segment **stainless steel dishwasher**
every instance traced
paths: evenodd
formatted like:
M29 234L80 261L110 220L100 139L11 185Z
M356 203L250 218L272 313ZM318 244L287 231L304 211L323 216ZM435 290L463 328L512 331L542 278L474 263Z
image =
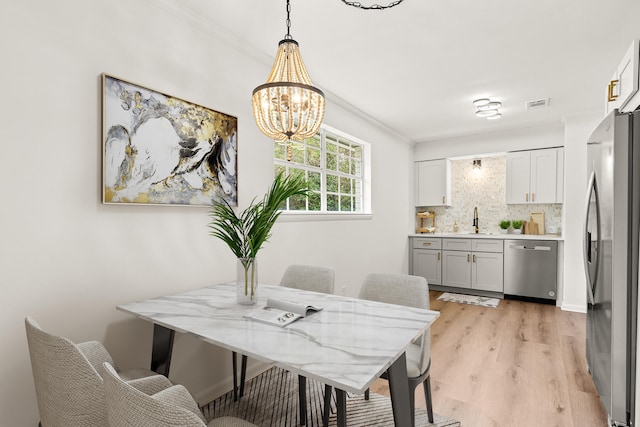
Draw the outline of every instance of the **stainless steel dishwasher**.
M557 241L527 240L521 240L505 240L504 253L504 292L505 296L523 297L529 299L547 300L546 302L556 301L557 285Z

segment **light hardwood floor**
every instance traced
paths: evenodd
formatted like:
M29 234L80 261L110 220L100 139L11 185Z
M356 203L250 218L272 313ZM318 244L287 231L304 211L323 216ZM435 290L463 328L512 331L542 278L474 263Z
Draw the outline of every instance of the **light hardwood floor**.
M585 315L561 310L555 306L501 299L498 309L438 301L439 292L431 291L431 308L440 312L440 316L431 328L431 378L434 412L462 421L462 427L529 427L572 427L606 426L607 418L586 368L585 355ZM387 381L379 380L371 390L388 395ZM423 389L419 386L416 392L416 406L425 407Z

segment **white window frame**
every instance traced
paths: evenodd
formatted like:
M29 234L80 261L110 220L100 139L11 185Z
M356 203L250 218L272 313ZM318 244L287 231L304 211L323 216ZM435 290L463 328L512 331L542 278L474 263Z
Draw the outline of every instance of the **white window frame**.
M280 218L286 220L324 220L333 219L337 220L350 219L368 219L372 218L371 199L371 144L363 140L327 125L321 124L321 163L320 168L312 167L296 163L292 164L285 160L274 157L274 167L279 166L290 167L315 172L319 172L321 176L321 187L320 191L321 201L321 211L295 210L283 210ZM340 177L340 172L331 171L326 171L326 142L325 138L327 132L341 138L347 140L352 143L356 143L362 147L362 172L361 176L362 188L361 212L341 211L327 211L327 190L326 180L327 172L329 172ZM342 175L351 178L354 176L348 175Z

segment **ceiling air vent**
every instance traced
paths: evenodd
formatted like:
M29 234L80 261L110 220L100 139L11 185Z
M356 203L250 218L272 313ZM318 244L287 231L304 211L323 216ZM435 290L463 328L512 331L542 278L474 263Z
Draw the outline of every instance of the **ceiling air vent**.
M534 100L526 102L526 107L528 110L531 109L546 107L549 105L549 98L544 98L542 99Z

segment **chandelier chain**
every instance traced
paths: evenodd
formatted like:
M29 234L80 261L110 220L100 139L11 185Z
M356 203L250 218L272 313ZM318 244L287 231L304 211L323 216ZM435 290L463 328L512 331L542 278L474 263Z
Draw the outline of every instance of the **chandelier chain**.
M386 5L375 4L368 6L366 6L361 3L357 1L341 0L344 4L358 8L368 10L381 10L391 8L398 5L405 0L396 0Z
M287 28L287 32L285 36L285 39L292 39L290 32L291 23L290 16L291 9L290 0L287 0L287 8L286 6L287 15L286 24Z

